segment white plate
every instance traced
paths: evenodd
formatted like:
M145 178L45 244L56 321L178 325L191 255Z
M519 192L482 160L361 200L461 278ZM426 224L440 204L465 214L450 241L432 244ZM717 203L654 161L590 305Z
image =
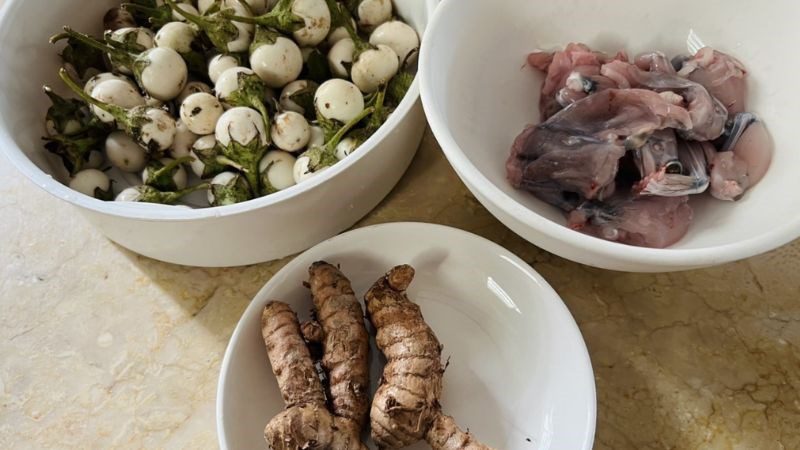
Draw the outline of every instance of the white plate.
M409 290L409 297L420 305L426 319L444 346L443 357L451 360L444 378L443 411L455 417L460 426L473 432L479 439L498 449L591 449L595 428L596 400L592 367L578 327L555 291L525 262L494 243L461 230L435 225L416 223L394 223L355 230L322 243L294 259L266 284L245 312L232 337L222 365L217 402L217 425L221 448L235 450L266 448L262 432L268 420L284 408L260 333L261 310L270 299L288 302L303 320L312 306L308 290L302 286L309 266L318 259L341 265L359 297L393 265L408 263L416 268L417 276ZM372 383L379 379L380 361L372 347ZM429 448L421 442L410 449Z

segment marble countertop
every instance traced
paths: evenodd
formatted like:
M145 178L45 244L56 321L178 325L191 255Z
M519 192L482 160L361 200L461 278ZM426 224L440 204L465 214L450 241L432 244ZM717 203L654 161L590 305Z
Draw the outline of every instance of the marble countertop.
M200 269L175 266L140 257L106 240L70 206L49 196L16 172L4 157L0 157L0 422L0 448L216 448L215 399L218 370L228 340L242 312L256 292L286 261L229 269ZM609 272L572 263L541 250L519 238L494 219L465 188L444 159L432 135L428 133L411 168L392 194L359 225L396 221L428 221L462 228L493 240L519 255L550 281L574 315L586 339L596 375L598 404L597 449L731 448L800 449L800 241L770 254L717 268L676 274L629 274Z

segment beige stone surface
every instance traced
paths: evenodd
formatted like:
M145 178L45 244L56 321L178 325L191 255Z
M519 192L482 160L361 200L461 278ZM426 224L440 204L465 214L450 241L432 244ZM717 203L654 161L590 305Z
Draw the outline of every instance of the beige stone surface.
M250 298L286 261L232 269L199 269L175 266L143 258L114 245L89 226L74 208L51 197L15 172L4 157L0 157L0 394L0 449L94 448L216 448L214 408L218 370L227 341ZM490 216L467 191L449 167L429 132L412 167L391 196L361 224L397 221L429 221L466 229L500 243L531 263L563 297L584 333L596 374L598 401L597 449L729 448L734 449L800 449L800 241L762 257L713 269L674 274L622 274L584 267L547 253L520 239Z

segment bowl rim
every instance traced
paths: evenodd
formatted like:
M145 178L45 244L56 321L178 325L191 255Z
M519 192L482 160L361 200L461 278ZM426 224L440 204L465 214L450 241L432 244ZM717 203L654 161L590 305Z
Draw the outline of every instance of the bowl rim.
M258 315L264 304L253 301L272 289L273 284L282 282L285 274L301 265L303 256L339 240L350 239L352 235L384 229L391 231L392 228L416 228L419 235L427 235L433 232L450 233L471 239L499 254L536 280L546 290L551 293L560 314L567 318L565 326L573 337L577 336L581 350L572 356L577 359L584 370L588 370L591 402L586 412L587 430L583 440L590 449L595 441L597 422L597 389L594 374L594 369L583 334L574 317L562 298L546 279L528 263L506 248L484 237L462 229L439 224L420 222L389 222L355 229L328 239L301 253L272 276L253 297L239 319L226 347L220 367L215 404L216 428L220 449L228 450L228 441L223 424L225 387L235 346L234 342L240 340L243 335L244 321L254 315Z
M237 204L217 207L199 208L166 207L162 205L144 204L98 200L75 191L60 182L33 163L11 137L11 130L0 115L0 148L13 165L32 182L55 197L94 212L133 220L178 222L234 216L291 200L317 188L348 170L380 145L385 138L408 116L420 98L419 70L407 94L387 121L361 146L359 151L314 177L276 193ZM0 9L0 29L8 28L13 19L12 9L24 3L23 0L6 0ZM424 0L429 24L439 0ZM4 47L0 45L0 59L6 57ZM420 35L427 32L427 23L425 29L417 30Z
M443 0L429 21L427 29L428 39L423 40L419 60L420 91L423 105L430 127L448 161L471 190L473 185L488 202L527 226L553 240L567 243L571 246L632 263L643 263L655 266L681 268L699 267L726 263L751 257L773 250L800 238L800 217L761 233L754 237L737 242L691 249L678 249L672 248L658 249L639 247L608 241L576 231L545 218L512 198L486 177L470 160L457 143L447 124L445 112L441 111L432 87L434 64L431 47L435 41L447 42L446 35L439 36L441 25L458 5L458 0ZM522 237L536 245L541 239ZM507 222L491 212L501 222Z

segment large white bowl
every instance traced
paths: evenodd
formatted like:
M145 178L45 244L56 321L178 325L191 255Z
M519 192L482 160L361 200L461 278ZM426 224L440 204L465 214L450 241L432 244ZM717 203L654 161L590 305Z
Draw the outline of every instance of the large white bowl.
M340 265L360 299L371 285L390 268L399 264L411 264L417 272L408 294L418 305L444 347L443 355L451 361L444 378L442 404L445 412L455 417L458 423L494 448L508 450L590 450L593 442L596 414L595 386L591 363L578 327L560 298L540 275L515 255L488 240L457 229L421 223L392 223L355 230L328 240L300 255L275 275L254 298L234 331L223 361L217 394L217 430L222 450L240 450L264 448L263 430L268 420L285 408L268 360L260 326L262 309L271 299L289 303L303 321L312 307L309 291L302 284L308 277L308 267L319 259ZM371 351L372 393L376 389L383 362L373 344ZM431 448L420 442L408 450Z
M787 45L799 38L800 3L788 0L764 2L729 2L721 0L678 0L667 2L614 1L443 0L430 23L420 58L422 100L431 126L453 168L482 204L514 232L544 249L577 262L608 269L649 272L678 270L710 266L745 258L776 248L800 237L800 182L800 153L797 149L797 106L800 102L800 90L792 88L800 60L786 56ZM741 58L750 70L750 106L766 123L775 142L774 163L763 181L737 203L725 203L710 199L693 199L695 219L687 236L669 250L638 248L601 240L566 228L563 214L526 192L514 190L506 180L505 165L513 140L527 124L538 121L539 91L543 77L525 66L527 54L537 48L555 48L571 42L583 42L598 49L615 52L622 47L633 53L656 48L671 54L686 53L686 37L692 28L706 43Z
M56 47L49 44L47 39L67 25L80 30L100 32L99 25L106 9L120 4L120 0L5 0L0 17L0 146L14 165L37 185L57 197L73 204L108 238L140 254L168 262L196 266L236 266L276 259L301 251L350 227L379 203L390 191L406 170L416 151L425 128L425 120L419 100L418 86L415 82L407 96L385 125L355 153L339 164L307 182L272 195L233 206L193 210L152 205L103 202L74 192L58 180L58 162L44 151L41 138L44 133L43 118L49 104L41 89L45 83L62 88L56 74L60 63ZM395 0L397 12L422 33L436 4L436 0Z

